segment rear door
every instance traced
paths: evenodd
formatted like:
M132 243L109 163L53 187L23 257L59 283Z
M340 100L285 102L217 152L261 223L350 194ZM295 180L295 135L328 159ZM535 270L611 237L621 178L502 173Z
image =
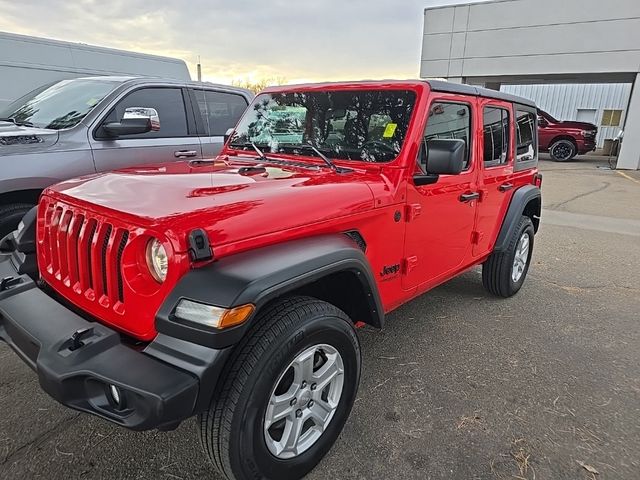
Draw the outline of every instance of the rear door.
M417 286L419 291L427 289L445 280L471 262L471 242L477 202L476 178L478 173L477 149L474 140L477 136L473 132L477 130L475 117L477 98L447 94L438 94L430 104L424 139L463 139L466 143L466 161L463 171L457 175L441 175L435 184L420 186L410 183L407 190L407 225L405 241L405 251L406 273L403 277L403 289L409 289ZM416 172L421 172L420 159L417 159Z
M248 105L247 99L241 94L205 88L191 88L190 93L196 115L197 127L201 135L200 139L204 157L212 157L218 155L224 145L224 136L227 130L235 127Z
M97 123L96 127L89 130L89 138L97 171L106 171L130 166L177 161L183 159L202 158L202 151L195 124L195 119L192 107L186 89L178 86L172 87L153 87L138 88L126 94ZM111 138L103 132L102 125L107 123L120 121L124 114L125 109L131 107L156 108L160 121L160 130L139 134Z
M481 156L480 161L481 167L478 183L480 198L477 209L475 242L473 246L473 257L481 256L489 252L500 228L515 186L511 180L513 175L514 137L513 107L511 103L490 99L479 99L479 110L482 123L481 148Z

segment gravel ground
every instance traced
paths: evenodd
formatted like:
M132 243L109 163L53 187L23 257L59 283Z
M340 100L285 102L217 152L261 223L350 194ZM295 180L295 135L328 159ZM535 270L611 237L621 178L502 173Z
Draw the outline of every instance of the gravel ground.
M533 264L523 290L511 300L489 298L482 289L479 269L471 271L389 314L385 330L360 329L363 352L363 376L354 410L337 444L308 478L365 479L637 479L640 475L640 273L640 175L636 172L619 173L597 168L603 161L591 158L565 164L541 161L545 210L552 212L536 238ZM219 479L201 454L194 421L187 422L174 432L131 433L100 420L65 409L41 392L35 376L5 345L0 345L0 479L88 478Z

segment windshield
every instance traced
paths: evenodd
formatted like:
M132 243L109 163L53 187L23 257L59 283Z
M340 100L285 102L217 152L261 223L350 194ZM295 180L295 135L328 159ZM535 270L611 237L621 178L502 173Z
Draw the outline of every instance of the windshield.
M402 148L417 95L410 90L344 90L346 91L294 92L263 94L258 96L238 125L230 142L230 147L252 150L251 143L270 153L289 153L299 155L314 155L307 145L312 144L320 151L335 159L354 160L372 162L388 162L394 160Z
M74 79L61 81L43 90L39 89L11 104L0 113L0 118L12 120L17 124L41 128L58 129L70 128L78 123L117 85L112 81L89 79Z
M557 123L561 122L550 115L550 114L540 109L537 109L538 115L543 117L547 119L549 122L553 123Z

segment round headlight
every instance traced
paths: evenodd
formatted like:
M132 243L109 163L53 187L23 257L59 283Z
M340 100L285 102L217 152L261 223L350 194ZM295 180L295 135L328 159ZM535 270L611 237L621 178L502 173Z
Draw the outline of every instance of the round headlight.
M156 239L152 239L147 243L146 256L147 264L151 274L155 280L161 283L166 279L168 267L168 257L165 249L161 243Z

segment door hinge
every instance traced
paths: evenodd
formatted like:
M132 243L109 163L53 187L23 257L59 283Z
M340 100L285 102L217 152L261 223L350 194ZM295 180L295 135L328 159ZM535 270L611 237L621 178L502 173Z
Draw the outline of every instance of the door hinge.
M421 204L415 203L417 204L410 204L406 205L406 211L405 216L406 222L409 222L421 215L422 208Z
M418 263L418 257L416 256L410 256L405 259L404 264L404 273L405 275L411 272L411 270L412 270L417 267Z

